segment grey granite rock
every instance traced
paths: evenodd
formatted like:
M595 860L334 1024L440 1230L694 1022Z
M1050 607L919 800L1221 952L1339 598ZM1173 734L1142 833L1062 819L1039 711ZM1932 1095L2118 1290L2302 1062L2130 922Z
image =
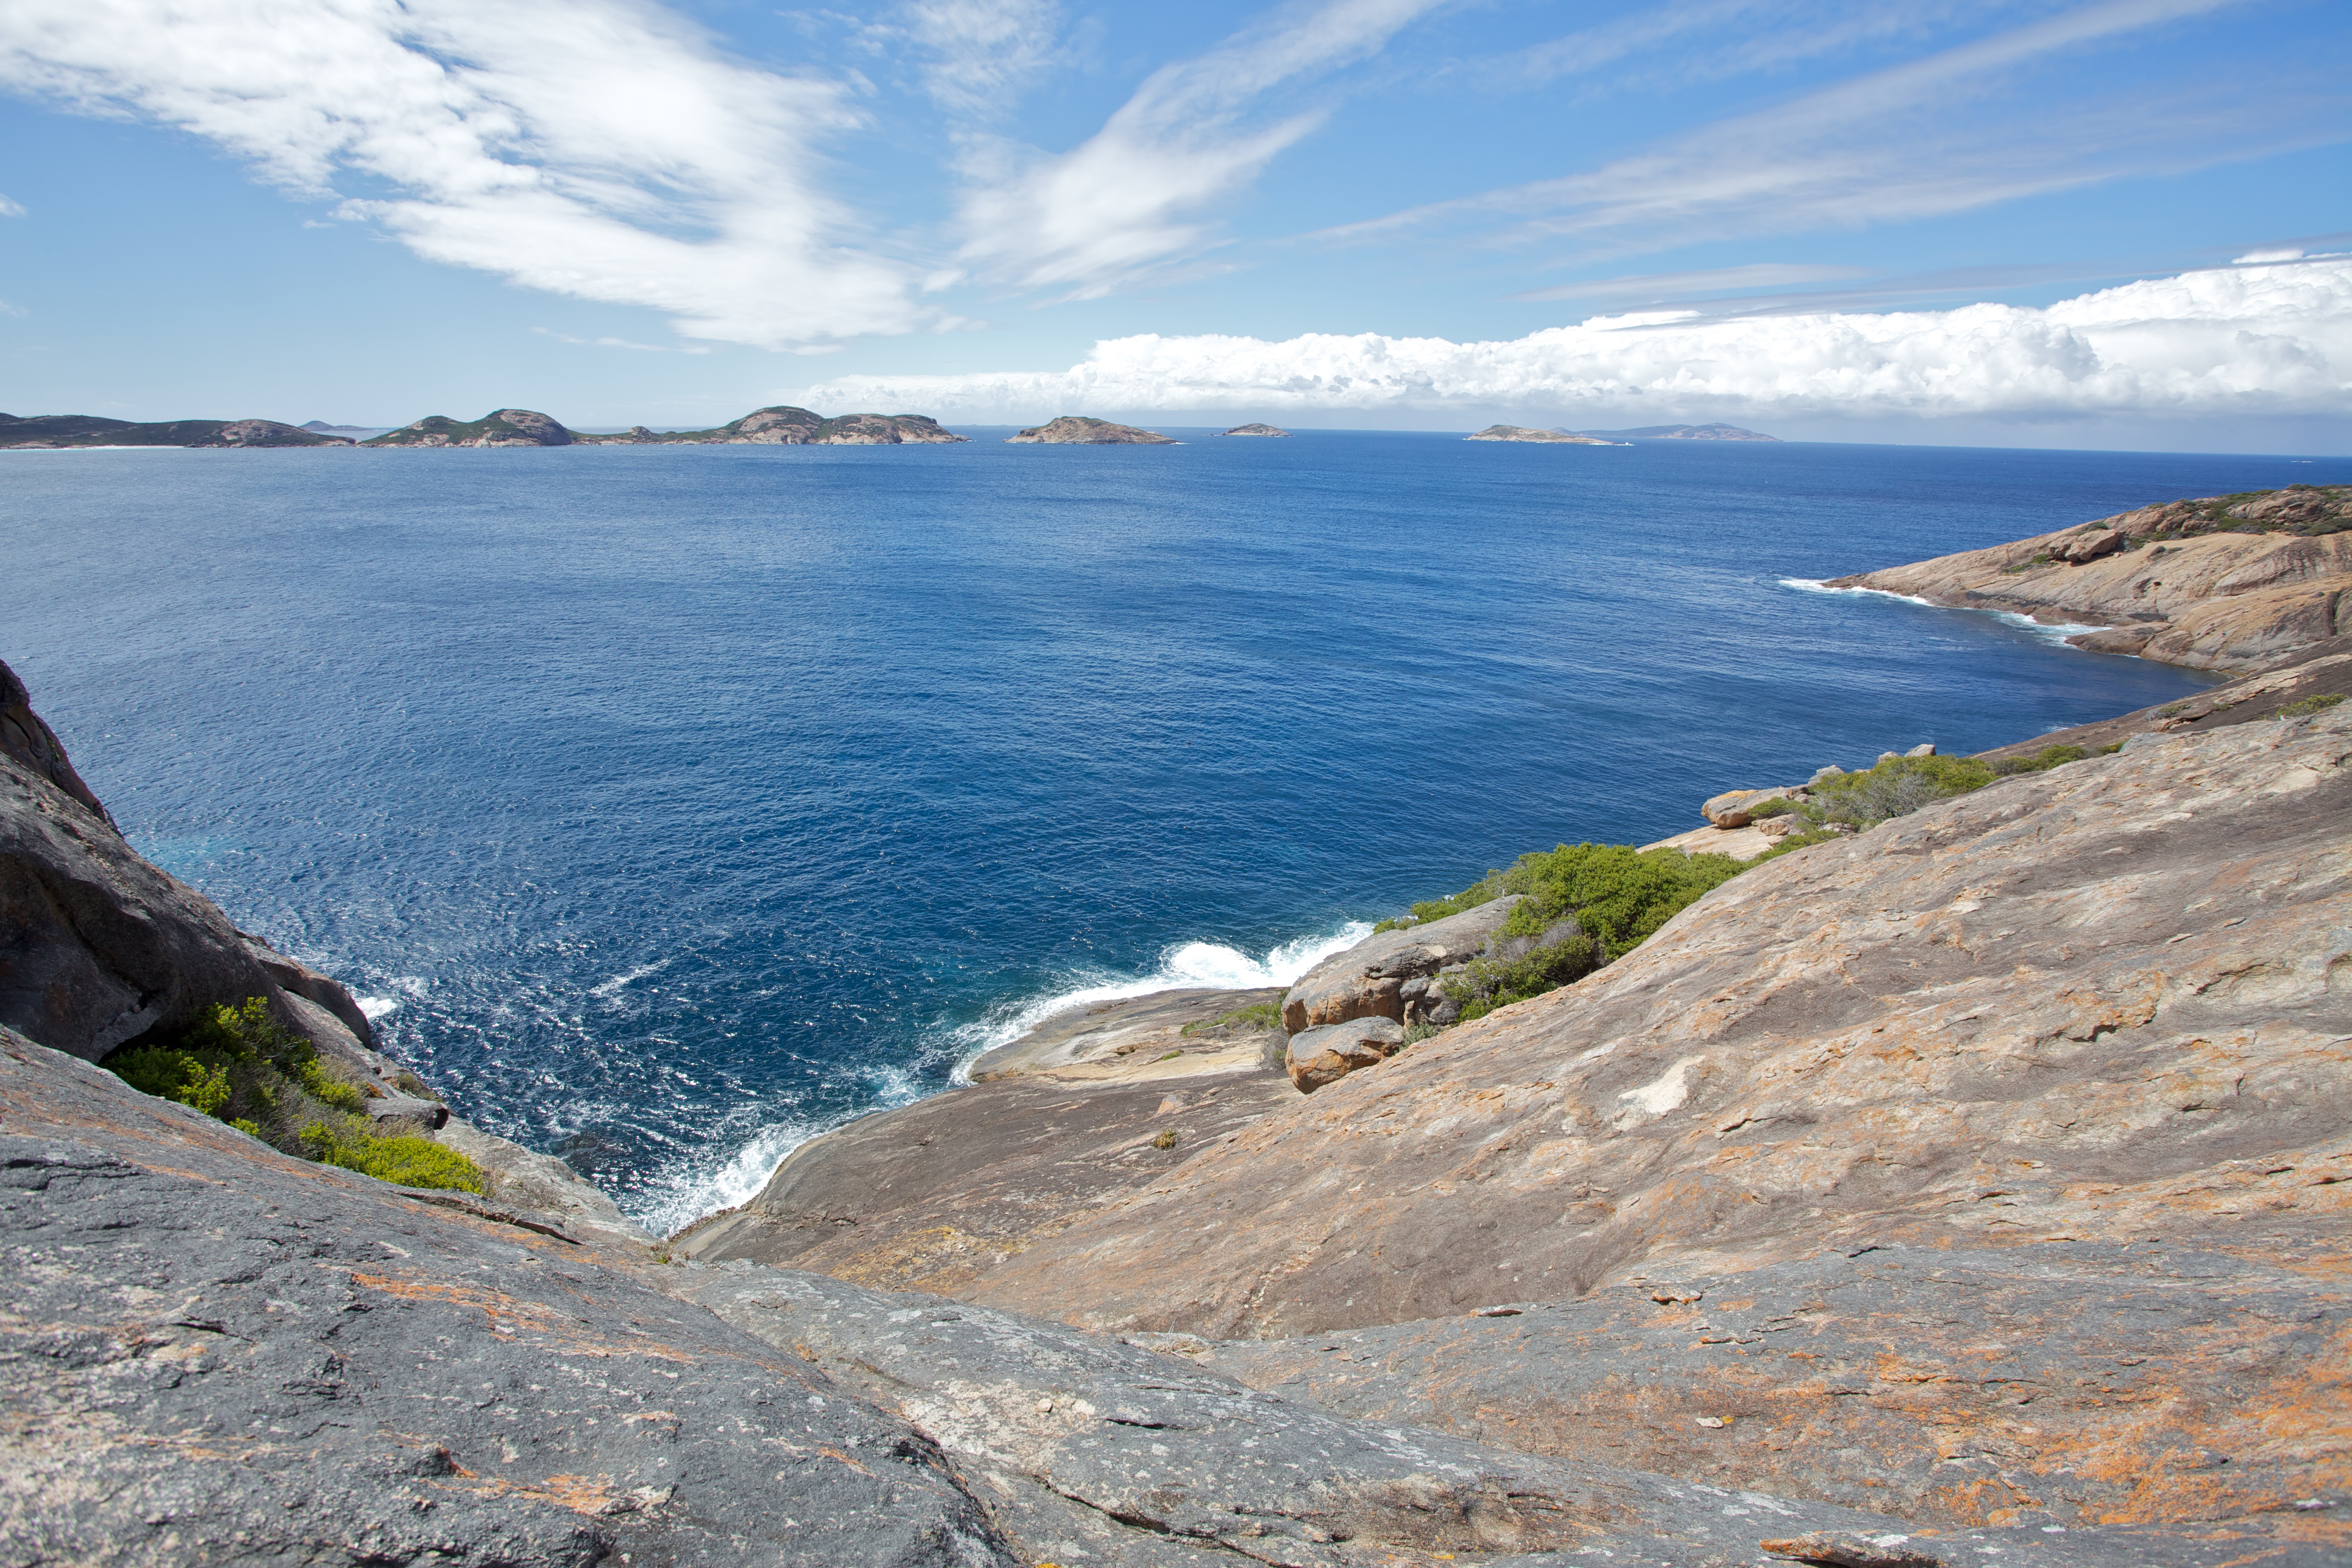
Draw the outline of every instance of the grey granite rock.
M1313 1027L1290 1037L1287 1047L1287 1070L1292 1082L1301 1092L1311 1092L1352 1072L1378 1065L1402 1047L1403 1028L1391 1018L1375 1016Z
M1016 1560L932 1441L815 1371L643 1284L618 1253L429 1202L366 1177L283 1157L207 1117L137 1093L108 1074L0 1029L0 1561L15 1563L178 1564L204 1562L563 1563L1012 1565Z

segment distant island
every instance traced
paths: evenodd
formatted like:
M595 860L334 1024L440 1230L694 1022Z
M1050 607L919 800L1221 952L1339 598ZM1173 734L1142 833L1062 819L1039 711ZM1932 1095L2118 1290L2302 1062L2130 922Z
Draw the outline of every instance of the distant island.
M1617 444L1597 437L1498 424L1465 437L1468 441L1491 441L1607 446Z
M302 423L299 428L314 434L351 437L355 439L381 434L385 427L367 426L337 425L315 419Z
M1022 430L1013 437L1006 438L1008 444L1181 444L1171 438L1150 431L1083 416L1064 416L1039 426Z
M1612 431L1591 431L1575 433L1612 442L1654 440L1681 440L1778 442L1780 438L1721 423L1699 426L1682 425L1652 426Z
M25 417L0 414L0 449L42 449L118 447L164 447L205 448L352 446L350 438L310 432L289 425L258 418L139 423L87 416L53 416Z
M1283 428L1262 423L1244 424L1222 433L1230 437L1288 437L1293 434Z
M969 438L949 433L927 416L858 414L828 419L803 407L778 405L760 409L721 426L699 430L656 432L641 426L611 436L574 433L543 412L505 408L467 424L436 415L361 444L369 447L492 447L678 444L767 444L876 445L957 443Z

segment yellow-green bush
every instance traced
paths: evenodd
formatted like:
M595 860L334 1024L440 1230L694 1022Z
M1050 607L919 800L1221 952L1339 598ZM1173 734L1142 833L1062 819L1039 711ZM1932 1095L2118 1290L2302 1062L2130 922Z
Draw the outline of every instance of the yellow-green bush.
M322 1119L305 1127L299 1137L304 1152L314 1160L404 1186L461 1190L480 1194L487 1189L483 1172L467 1155L416 1134L380 1136L369 1130L359 1116L345 1115L331 1122Z

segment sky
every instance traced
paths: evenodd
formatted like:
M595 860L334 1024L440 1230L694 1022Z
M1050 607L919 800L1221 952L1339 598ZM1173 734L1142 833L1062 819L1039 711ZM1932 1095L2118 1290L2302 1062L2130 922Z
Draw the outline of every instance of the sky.
M952 425L1030 423L1066 412L1189 424L1467 430L1497 420L1587 430L1721 418L1790 438L2309 454L2352 451L2352 10L2336 0L1819 0L1573 4L1401 0L1101 7L1059 0L885 0L852 10L583 0L11 0L0 20L0 410L142 418L253 416L381 426L523 405L583 427L708 426L769 404L935 415Z

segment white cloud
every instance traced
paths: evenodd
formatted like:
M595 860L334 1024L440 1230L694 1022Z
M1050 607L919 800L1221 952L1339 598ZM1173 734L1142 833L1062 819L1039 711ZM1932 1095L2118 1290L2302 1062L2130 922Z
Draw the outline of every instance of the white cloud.
M1807 283L1851 279L1867 276L1865 269L1845 267L1802 264L1756 263L1720 268L1633 276L1570 284L1509 295L1512 300L1528 302L1638 297L1659 300L1718 290L1776 288Z
M1311 109L1264 121L1250 113L1259 99L1276 88L1291 88L1377 52L1401 28L1435 5L1439 0L1330 0L1291 23L1241 35L1207 55L1164 68L1151 76L1094 137L1067 153L1047 157L1003 141L969 142L964 163L976 186L963 203L964 264L980 276L1018 288L1063 289L1066 298L1092 299L1154 275L1170 262L1196 256L1216 239L1201 216L1205 208L1245 186L1274 157L1318 127L1323 114Z
M689 335L782 348L929 325L908 268L859 245L848 215L817 187L815 146L856 120L839 85L759 69L724 57L692 26L656 6L625 0L509 0L492 7L455 0L15 0L0 13L0 85L84 112L159 121L215 142L279 185L308 195L345 195L345 211L371 218L421 255L572 297L663 309Z
M1059 59L1060 8L1051 0L909 0L898 34L930 57L920 71L925 89L934 101L954 113L975 118L998 114Z
M20 205L4 195L0 195L0 217L22 217L26 216L26 210Z
M919 408L937 415L1027 420L1080 411L1405 412L1476 419L1510 412L1527 420L1599 427L1699 417L1756 420L1813 416L2142 417L2352 414L2352 259L2198 271L2103 290L2038 309L1979 303L1947 311L1699 320L1685 312L1599 318L1502 342L1312 334L1280 342L1219 336L1125 338L1100 342L1085 362L1063 373L842 377L808 391L813 406Z

